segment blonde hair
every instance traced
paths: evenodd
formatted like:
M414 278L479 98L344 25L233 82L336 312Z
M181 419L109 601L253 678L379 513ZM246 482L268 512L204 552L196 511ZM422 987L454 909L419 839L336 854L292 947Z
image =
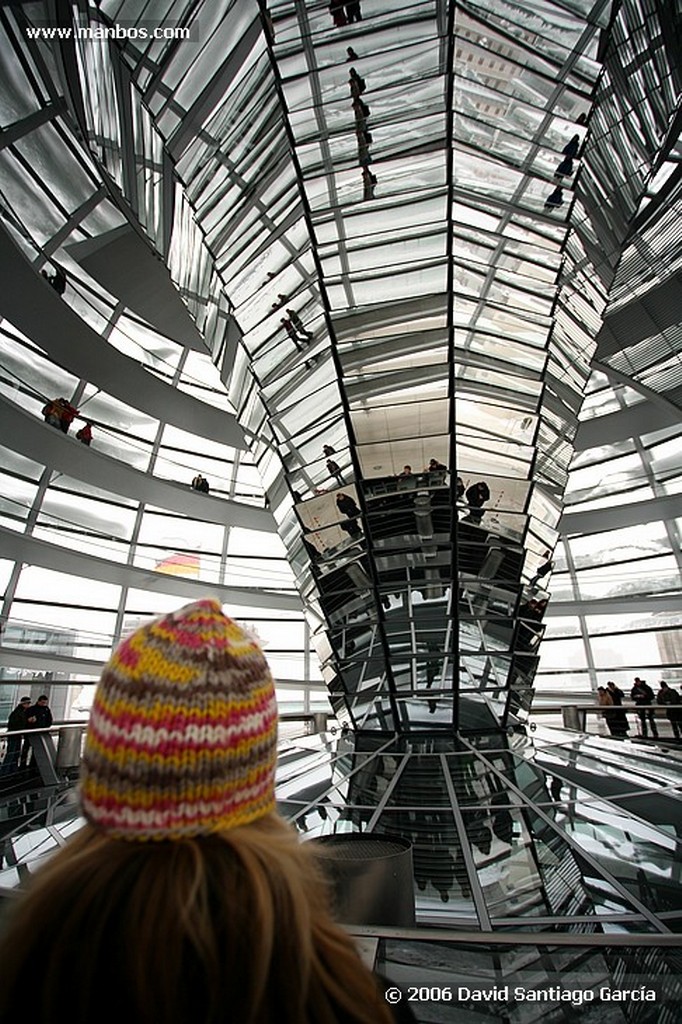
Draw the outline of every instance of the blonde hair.
M65 1014L73 1024L124 1020L128 1024L219 1024L272 1024L387 1024L392 1020L376 978L361 963L349 936L333 922L327 909L327 894L313 853L279 817L271 814L254 823L221 833L189 839L143 843L111 839L87 825L37 873L26 894L19 899L0 943L0 1021L19 1020L29 1006L32 1016L43 1024L61 1021Z

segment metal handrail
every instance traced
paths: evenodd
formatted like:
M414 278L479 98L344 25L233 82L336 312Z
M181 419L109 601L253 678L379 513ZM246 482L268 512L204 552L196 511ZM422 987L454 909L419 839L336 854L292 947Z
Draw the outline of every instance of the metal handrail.
M553 932L466 931L445 928L423 927L408 928L398 927L346 925L346 930L355 937L417 941L455 942L465 944L511 946L519 945L542 946L583 946L587 947L640 946L655 946L682 947L682 935L673 933L614 933L610 934ZM599 917L594 917L594 923L599 925Z

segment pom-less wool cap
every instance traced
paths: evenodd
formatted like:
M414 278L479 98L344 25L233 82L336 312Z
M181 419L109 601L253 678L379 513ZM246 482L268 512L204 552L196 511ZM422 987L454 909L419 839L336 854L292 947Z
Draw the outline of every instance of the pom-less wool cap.
M86 820L113 837L131 840L174 839L211 833L250 823L274 809L274 775L276 755L277 711L273 680L260 648L236 623L223 614L218 600L205 599L144 625L118 646L104 670L93 701L81 771L81 801Z

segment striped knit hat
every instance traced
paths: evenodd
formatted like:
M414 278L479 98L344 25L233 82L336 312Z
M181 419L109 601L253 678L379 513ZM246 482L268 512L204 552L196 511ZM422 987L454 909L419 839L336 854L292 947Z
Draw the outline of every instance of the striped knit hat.
M262 651L235 622L223 615L219 601L207 598L144 625L118 646L104 669L93 701L81 771L81 799L85 818L113 837L130 840L173 839L211 833L251 822L273 810L277 727L277 709L273 681Z

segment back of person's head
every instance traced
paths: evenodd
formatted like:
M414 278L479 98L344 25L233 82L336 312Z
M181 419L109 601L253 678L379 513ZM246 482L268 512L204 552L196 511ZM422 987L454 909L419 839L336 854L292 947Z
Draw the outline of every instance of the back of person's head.
M338 1024L380 1024L391 1019L373 975L363 967L348 936L328 916L326 889L310 846L301 845L294 830L275 814L274 777L278 717L273 680L260 647L234 622L224 615L217 600L205 599L141 627L117 648L104 670L94 698L81 769L81 802L87 825L38 871L24 896L17 901L0 946L0 1023L18 1020L29 1005L32 1018L51 1024L67 1013L72 1024L98 1023L211 1024L228 1020L246 1024Z

